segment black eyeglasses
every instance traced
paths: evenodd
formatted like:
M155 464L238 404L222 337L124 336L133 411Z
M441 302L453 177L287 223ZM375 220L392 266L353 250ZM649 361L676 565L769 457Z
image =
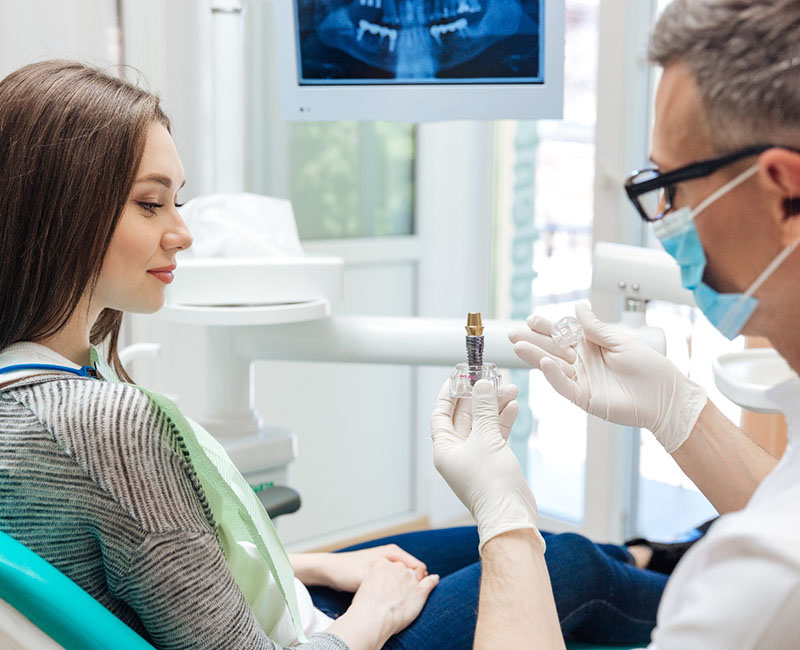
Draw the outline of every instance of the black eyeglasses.
M759 154L768 149L778 147L778 145L755 145L742 150L714 158L696 162L663 174L655 168L634 171L625 183L626 193L644 220L649 222L658 221L672 210L677 183L704 177L732 163L747 157ZM786 149L800 153L797 149L780 146L779 148Z

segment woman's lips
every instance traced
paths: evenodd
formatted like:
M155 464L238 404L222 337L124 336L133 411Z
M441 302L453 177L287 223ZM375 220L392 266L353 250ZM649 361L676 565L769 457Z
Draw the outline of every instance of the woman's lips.
M147 272L151 274L164 283L169 284L173 281L174 277L173 273L175 266L161 268L148 270Z

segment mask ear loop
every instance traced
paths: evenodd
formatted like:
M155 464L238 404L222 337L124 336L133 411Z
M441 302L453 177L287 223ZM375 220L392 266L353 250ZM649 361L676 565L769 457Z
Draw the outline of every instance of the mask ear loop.
M692 221L707 207L722 196L733 189L758 172L758 165L754 164L750 168L716 190L693 209L689 210L685 207L680 209L661 220L652 223L653 231L659 239L675 233ZM688 210L688 215L684 216L678 217L679 213L684 213Z
M800 244L800 238L799 238L783 249L772 261L744 293L739 297L720 324L719 328L723 331L732 318L738 314L738 310L744 302L753 296L753 295L772 274Z
M743 295L748 298L753 295L775 270L779 266L783 263L788 256L800 245L800 239L797 239L791 244L784 248L758 277Z

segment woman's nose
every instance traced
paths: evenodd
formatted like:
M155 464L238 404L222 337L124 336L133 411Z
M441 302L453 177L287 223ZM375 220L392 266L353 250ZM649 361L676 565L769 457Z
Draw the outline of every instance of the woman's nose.
M176 249L185 250L192 246L193 240L191 233L185 222L178 211L175 210L174 222L164 236L164 247L168 249Z

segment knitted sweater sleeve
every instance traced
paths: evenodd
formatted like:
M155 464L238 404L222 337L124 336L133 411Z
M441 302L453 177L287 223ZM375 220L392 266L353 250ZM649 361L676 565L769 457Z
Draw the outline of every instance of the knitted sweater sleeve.
M226 566L224 558L213 534L176 531L169 533L149 534L131 557L128 575L122 580L119 594L138 614L156 647L163 650L203 649L276 650L280 647L269 639L260 628ZM304 648L318 650L347 650L347 646L335 634L313 634Z

